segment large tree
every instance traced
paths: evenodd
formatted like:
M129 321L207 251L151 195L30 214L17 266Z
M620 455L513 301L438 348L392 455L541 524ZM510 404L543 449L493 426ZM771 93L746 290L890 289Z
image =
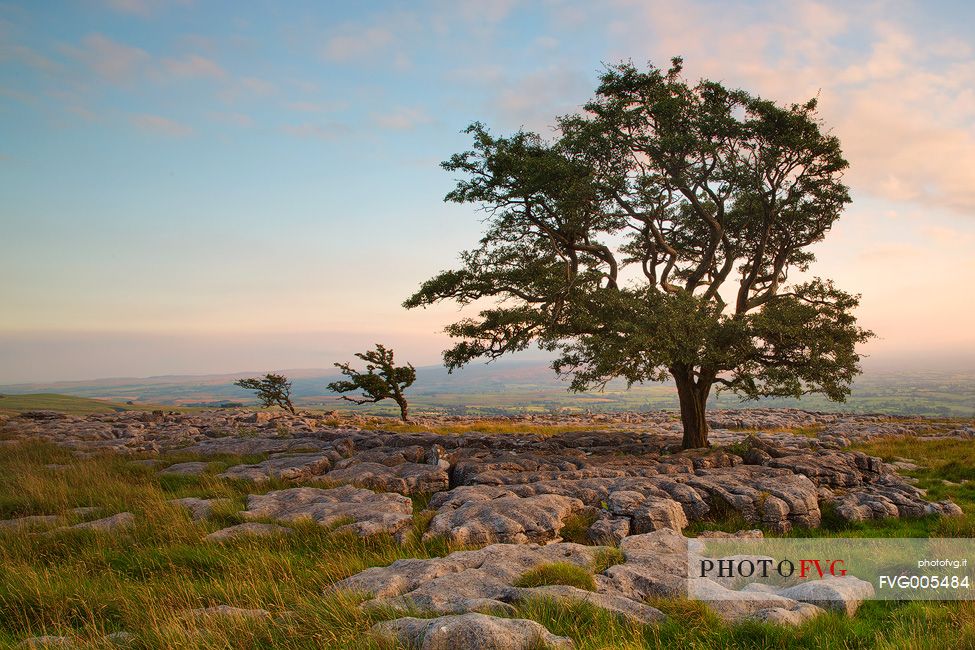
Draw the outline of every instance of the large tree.
M816 114L816 100L787 107L709 80L691 84L682 76L680 58L668 69L639 69L629 63L608 67L584 113L560 118L555 140L522 131L507 137L495 136L478 122L468 128L474 148L451 157L442 167L463 176L446 200L477 205L487 211L486 232L476 247L461 254L462 265L430 279L403 304L410 309L440 301L487 302L476 318L466 318L446 328L459 341L443 355L450 370L479 357L493 359L535 344L558 353L553 369L572 378L570 389L587 390L619 377L631 384L673 378L677 385L686 448L707 446L706 402L713 387L734 391L746 399L822 393L832 400L843 401L860 366L855 346L873 335L859 327L852 313L859 299L818 278L789 285L789 273L807 270L814 257L808 248L823 238L851 199L841 177L848 166L836 137L825 131Z

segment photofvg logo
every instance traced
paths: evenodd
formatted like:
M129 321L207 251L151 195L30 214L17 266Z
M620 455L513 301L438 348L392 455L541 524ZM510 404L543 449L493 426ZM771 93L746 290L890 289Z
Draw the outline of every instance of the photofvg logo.
M726 537L688 539L687 574L688 597L704 600L753 600L767 593L800 600L807 593L815 593L817 599L847 598L889 600L975 600L975 540L956 538L895 539L885 538L747 538L730 535Z
M847 576L846 559L823 559L807 558L778 560L768 557L733 557L731 558L698 558L699 570L695 577L715 579L758 578L767 579L776 575L781 578L816 579L823 579L829 576L838 577Z

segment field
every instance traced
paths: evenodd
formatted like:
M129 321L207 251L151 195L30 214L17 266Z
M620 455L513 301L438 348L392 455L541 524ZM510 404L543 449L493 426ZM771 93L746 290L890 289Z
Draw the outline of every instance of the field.
M675 387L669 383L638 385L627 390L623 382L611 382L604 391L570 394L544 361L511 361L466 367L449 375L439 365L417 368L417 381L408 391L413 410L476 416L530 413L636 411L678 407ZM925 371L908 369L868 369L854 384L852 395L845 403L833 403L817 395L798 399L772 399L744 403L731 394L711 395L708 407L725 409L762 406L803 408L807 410L975 418L975 373L968 369ZM252 394L231 384L237 375L216 375L196 377L170 377L0 386L0 392L10 399L22 393L57 393L124 404L196 407L234 403L255 404ZM293 379L295 404L302 407L327 410L352 406L325 391L324 386L338 377L328 370L284 370ZM393 415L396 407L383 403L359 407L362 412Z
M366 567L386 565L398 558L442 556L454 549L441 540L419 541L428 517L419 516L405 544L384 536L368 540L302 525L289 537L216 545L202 541L205 534L239 521L244 495L284 487L282 483L253 484L216 478L215 474L232 464L257 461L264 457L210 456L207 472L200 477L160 476L153 468L115 456L97 456L82 460L55 446L20 443L4 447L0 457L0 519L31 515L58 515L65 524L80 520L71 509L91 506L104 516L122 511L134 512L137 524L132 530L102 534L79 531L46 533L0 529L0 646L13 645L32 635L68 636L84 647L118 647L106 639L113 633L125 632L129 648L361 648L388 647L367 634L370 626L393 612L360 612L355 595L329 593L329 585ZM652 626L631 625L598 608L540 600L518 605L510 615L539 621L556 634L572 637L579 648L724 648L728 647L943 648L975 647L975 607L970 603L865 603L854 618L830 613L794 628L755 623L731 625L722 622L699 603L675 599L651 603L671 616L665 623ZM888 458L908 457L922 466L912 473L933 499L950 497L965 510L962 518L846 524L827 516L822 529L795 531L800 536L975 536L975 447L969 442L885 437L860 446L861 450ZM185 496L230 498L232 502L209 521L197 521L168 500ZM189 614L190 610L223 604L266 610L270 616L245 619ZM550 582L586 580L587 576L525 576ZM733 519L709 523L708 528L740 529L744 523ZM163 457L165 461L203 460L182 452ZM414 511L423 512L426 497L414 498Z
M68 413L83 414L108 412L126 410L130 407L108 401L64 395L63 394L17 394L0 396L0 412L15 413L27 410L48 410Z
M177 406L148 403L121 403L103 399L97 399L49 393L40 393L36 394L0 394L0 413L13 414L30 410L45 410L80 415L128 411L149 411L159 409L186 411L192 410L192 407Z

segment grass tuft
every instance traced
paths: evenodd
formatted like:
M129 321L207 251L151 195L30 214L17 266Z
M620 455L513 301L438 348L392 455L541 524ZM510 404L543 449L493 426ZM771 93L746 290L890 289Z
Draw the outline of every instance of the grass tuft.
M612 547L600 548L596 553L591 564L591 569L594 574L598 574L602 573L610 567L625 563L625 556L622 550Z
M517 587L537 587L547 585L567 585L590 591L595 591L596 587L592 573L584 567L565 562L555 562L538 566L526 572L513 584Z

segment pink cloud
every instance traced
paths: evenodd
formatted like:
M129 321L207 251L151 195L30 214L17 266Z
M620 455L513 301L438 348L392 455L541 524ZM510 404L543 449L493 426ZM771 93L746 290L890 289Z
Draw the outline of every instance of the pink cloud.
M97 75L107 80L117 83L131 81L140 73L152 57L144 50L117 42L101 34L91 34L84 39L80 48L64 48L67 54L86 65Z
M816 2L768 3L732 7L700 2L681 3L680 7L660 1L618 3L626 18L614 24L612 36L621 44L616 57L649 60L664 67L672 55L683 55L689 76L718 79L785 103L820 95L821 116L840 138L851 166L847 177L854 190L892 201L914 201L969 214L975 213L975 70L971 47L932 47L916 38L908 17L897 18L886 4L840 6Z
M216 113L212 113L210 118L219 123L245 128L253 126L254 122L252 118L248 115L240 113L231 113L220 112Z
M179 58L170 58L163 60L162 64L165 70L172 76L176 78L225 78L226 73L221 66L212 60L195 54L189 54Z
M301 124L285 125L280 129L287 134L302 139L312 139L333 140L343 136L349 132L349 126L338 123L325 123L321 124L311 123L303 123Z
M15 61L41 72L53 73L61 71L61 66L57 63L28 47L12 43L0 44L0 62L5 61Z
M387 47L393 42L393 33L384 27L373 26L357 31L351 31L333 36L327 41L324 50L324 56L331 61L345 61L370 56Z
M378 114L373 114L373 122L378 126L382 128L394 130L412 130L418 126L431 123L433 121L429 114L424 110L420 108L403 108L396 108L386 113Z
M192 127L162 116L150 114L139 114L131 117L132 124L143 131L173 137L183 137L192 133Z
M141 17L145 18L151 16L159 10L168 6L176 5L185 6L192 4L194 0L105 0L104 4L110 9L122 13Z

